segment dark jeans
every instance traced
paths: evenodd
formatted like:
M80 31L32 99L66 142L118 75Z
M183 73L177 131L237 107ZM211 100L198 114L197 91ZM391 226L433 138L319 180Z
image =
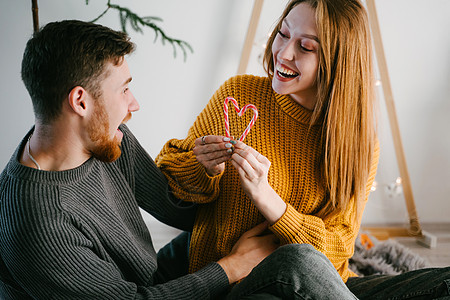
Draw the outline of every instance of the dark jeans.
M255 267L249 275L238 284L234 286L226 297L228 299L337 299L377 299L381 300L392 299L412 299L416 300L429 299L445 299L450 300L450 267L424 269L393 276L377 275L371 276L350 278L345 284L327 257L307 244L289 244L281 247ZM188 253L190 234L182 233L158 252L158 268L156 277L160 283L185 275L188 271Z
M450 266L443 268L429 268L412 271L397 275L375 275L363 277L357 277L349 278L347 285L350 290L360 299L412 299L416 300L435 299L450 299Z
M155 276L155 284L164 283L188 274L188 258L190 238L190 233L186 232L183 232L173 239L157 252L157 259L158 267Z
M327 299L334 300L357 299L348 289L334 267L325 255L317 251L310 244L291 244L282 246L264 260L256 267L252 271L244 280L233 288L226 299Z

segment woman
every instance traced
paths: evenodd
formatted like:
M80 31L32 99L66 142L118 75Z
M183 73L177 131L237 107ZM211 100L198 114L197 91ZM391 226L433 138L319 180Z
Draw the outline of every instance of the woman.
M189 271L193 272L229 253L233 245L244 232L264 220L269 221L269 228L279 239L282 244L308 244L326 256L340 276L342 285L355 274L348 269L348 259L352 256L363 210L375 176L379 153L375 130L374 107L374 82L370 31L366 12L359 0L298 0L289 2L268 41L263 62L269 77L245 75L231 78L220 87L190 129L186 140L169 140L156 159L157 164L166 175L176 196L186 201L200 203L190 245ZM240 107L252 102L258 109L258 119L243 143L224 137L223 102L228 97L235 97ZM230 112L229 119L232 135L238 136L243 132L251 118L250 114L240 118Z

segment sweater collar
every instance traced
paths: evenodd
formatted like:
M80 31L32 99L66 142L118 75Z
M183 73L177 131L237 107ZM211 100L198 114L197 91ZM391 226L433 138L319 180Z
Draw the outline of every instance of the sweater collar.
M61 171L51 171L39 170L22 165L19 161L19 157L23 150L27 142L29 135L31 135L34 130L34 126L23 139L19 146L16 149L7 167L8 174L33 181L51 184L72 183L80 180L90 173L96 160L92 157L78 167L69 170Z
M302 124L309 125L312 119L313 111L307 109L295 101L288 95L284 95L278 94L274 92L275 97L277 102L280 106L283 111L290 116ZM315 123L314 125L318 125L322 123L324 117L320 117Z

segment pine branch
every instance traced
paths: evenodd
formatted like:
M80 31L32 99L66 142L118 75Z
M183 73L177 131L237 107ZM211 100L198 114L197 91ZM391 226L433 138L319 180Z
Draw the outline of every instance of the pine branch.
M119 14L122 30L127 33L127 26L129 25L135 32L143 33L143 28L148 27L154 30L155 34L154 43L160 36L163 46L167 42L172 46L173 52L174 57L176 57L178 47L183 51L184 61L186 61L187 53L187 49L193 54L193 50L189 43L182 40L172 38L166 35L165 33L155 22L160 22L163 20L158 17L153 17L149 16L141 17L127 8L119 6L120 5L111 4L109 0L108 0L107 7L103 13L90 22L96 22L102 17L111 9L117 10ZM90 0L85 0L87 6Z

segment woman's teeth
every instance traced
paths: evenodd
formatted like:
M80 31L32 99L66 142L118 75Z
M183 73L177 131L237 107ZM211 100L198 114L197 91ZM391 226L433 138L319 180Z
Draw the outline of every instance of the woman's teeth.
M278 74L282 77L288 78L292 78L298 76L299 74L290 70L287 69L281 66L277 66L277 70Z

